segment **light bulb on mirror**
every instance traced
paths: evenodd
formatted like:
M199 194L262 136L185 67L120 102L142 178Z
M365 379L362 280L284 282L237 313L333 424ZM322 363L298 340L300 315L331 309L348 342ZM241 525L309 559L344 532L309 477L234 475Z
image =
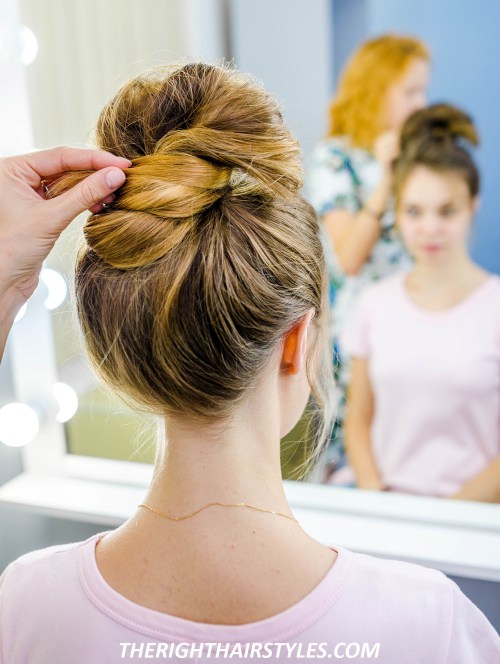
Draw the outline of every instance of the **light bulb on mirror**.
M17 32L10 26L0 25L0 64L8 63L16 59L20 60L21 65L28 66L35 60L39 49L38 40L32 29L25 25L20 26Z
M28 67L35 59L38 53L38 41L33 31L27 25L22 25L20 29L21 49L21 64Z
M14 324L15 323L22 319L26 312L27 308L27 303L25 303L20 309L14 320Z
M26 404L17 402L12 402L0 408L0 441L6 445L12 447L20 447L25 445L32 441L38 433L39 427L39 419L35 410Z
M68 384L61 382L56 382L53 387L53 395L58 403L59 407L58 411L56 415L56 420L60 423L66 422L72 418L78 409L78 397L74 389Z
M2 64L10 61L12 57L13 48L12 47L12 38L11 33L6 25L0 25L0 64Z
M60 273L50 268L44 268L41 272L40 277L48 291L48 295L44 303L46 308L49 310L53 310L60 306L65 300L67 293L67 288L66 281Z

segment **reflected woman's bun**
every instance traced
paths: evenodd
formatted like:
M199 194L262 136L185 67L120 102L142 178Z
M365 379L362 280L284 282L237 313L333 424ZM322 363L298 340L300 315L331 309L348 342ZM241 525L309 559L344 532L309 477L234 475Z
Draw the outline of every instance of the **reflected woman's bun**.
M251 192L267 195L296 193L303 182L298 145L284 125L276 101L262 89L234 70L193 63L167 72L161 71L136 78L125 85L104 109L99 119L96 134L97 144L104 149L132 160L133 166L126 171L127 179L116 200L105 213L89 218L84 234L89 245L103 260L118 268L138 267L157 260L197 224L202 223L204 213L224 198L226 204L235 204L239 198Z
M441 103L420 110L411 115L403 127L401 135L401 151L405 151L415 149L429 142L434 142L444 144L455 142L459 139L463 139L473 145L477 145L479 141L475 128L471 119L466 113L452 105Z
M438 171L458 172L465 179L471 196L476 196L479 191L479 174L469 148L479 144L479 139L471 117L462 110L449 104L441 103L429 106L414 113L407 119L401 130L400 143L400 153L393 166L394 180L393 188L396 199L399 200L403 185L415 166L423 166Z

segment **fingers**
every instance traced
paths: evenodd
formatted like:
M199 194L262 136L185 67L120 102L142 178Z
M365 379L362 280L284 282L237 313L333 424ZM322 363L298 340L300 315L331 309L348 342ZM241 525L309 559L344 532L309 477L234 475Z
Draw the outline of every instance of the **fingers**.
M48 202L51 206L53 211L53 222L62 230L75 216L88 209L95 211L102 208L102 202L108 199L110 195L125 182L125 174L117 168L104 168L89 176L71 189Z
M97 213L101 212L104 208L106 204L112 203L115 199L115 198L114 194L111 194L99 203L89 208L89 211L93 213Z
M131 162L124 158L114 156L107 152L100 150L83 149L66 147L61 147L35 152L16 158L24 160L31 172L25 173L25 179L31 180L27 183L35 188L39 188L41 179L48 176L61 173L70 170L97 170L107 167L127 168L131 166Z

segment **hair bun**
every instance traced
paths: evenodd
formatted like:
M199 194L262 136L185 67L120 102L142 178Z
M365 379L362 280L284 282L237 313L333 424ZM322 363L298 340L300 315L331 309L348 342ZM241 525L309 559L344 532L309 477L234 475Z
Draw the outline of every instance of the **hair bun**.
M157 216L178 219L190 218L214 204L228 188L232 169L228 167L218 166L204 159L188 154L156 154L135 159L132 167L126 171L127 179L120 191L119 202L119 209L128 211L147 212Z
M277 102L263 88L232 68L190 63L182 68L157 70L129 81L102 111L96 130L97 145L105 150L132 159L133 167L127 170L127 180L106 212L90 218L84 231L90 247L105 261L119 268L141 266L164 255L172 245L173 237L179 239L182 233L174 232L174 224L197 220L226 193L234 197L252 194L284 197L297 193L302 185L302 169L298 144L284 124Z
M89 246L107 263L119 269L128 269L152 263L165 254L184 238L190 228L188 224L178 223L196 217L215 203L228 189L232 169L212 164L206 160L192 155L175 154L156 154L134 159L132 168L126 170L127 179L121 189L116 203L109 206L103 213L90 216L84 228L84 236Z
M454 143L464 140L473 145L477 145L480 142L471 118L461 110L449 104L440 103L429 106L414 113L404 124L401 135L401 148L403 152L417 150L422 146L430 142L439 143Z

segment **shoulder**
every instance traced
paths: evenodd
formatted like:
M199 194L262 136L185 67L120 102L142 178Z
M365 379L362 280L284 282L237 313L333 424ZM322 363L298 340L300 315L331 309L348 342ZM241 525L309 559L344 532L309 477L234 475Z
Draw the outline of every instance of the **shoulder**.
M350 640L380 645L380 653L384 662L406 662L411 663L464 661L447 659L454 620L456 597L462 594L456 585L441 572L412 563L380 558L373 556L349 551L346 556L351 560L349 579L335 605L335 610L329 613L327 621L343 634L348 633ZM480 660L472 658L471 662L478 664ZM484 624L488 625L488 621L483 617Z
M78 556L81 548L96 540L99 535L94 535L84 541L52 546L25 554L9 564L0 577L0 621L3 613L9 613L17 607L22 611L33 598L37 596L52 597L59 587L65 590L78 579Z
M356 553L350 553L354 556L353 563L356 568L358 579L363 579L363 583L368 587L376 587L381 591L399 594L407 592L409 588L414 588L418 594L412 597L424 596L429 597L428 592L446 595L447 600L451 602L451 581L440 571L412 563L398 560L380 558L366 554Z
M57 545L56 545L32 551L22 555L18 558L8 565L4 573L7 576L11 574L21 575L34 573L38 570L43 570L68 558L75 555L78 548L86 544L89 540Z
M359 300L359 306L366 308L378 307L387 302L392 303L394 299L398 297L402 282L404 278L404 273L398 271L398 273L387 276L372 282L362 289Z
M500 292L500 275L495 274L491 273L489 276L488 280L489 280L491 284L490 291L490 297L494 297L495 299L499 296Z
M398 286L402 277L398 274L389 276L366 285L357 296L352 308L346 316L346 324L341 335L342 339L341 343L351 355L359 357L367 357L369 352L366 343L371 330L381 322L385 326L388 320L387 311L398 309L394 306L398 293Z
M442 572L411 563L387 559L381 559L365 554L352 554L354 558L353 562L354 572L353 576L354 582L352 590L355 595L363 596L370 611L390 618L389 622L394 629L399 624L406 630L411 629L431 634L443 629L449 624L454 601L453 584Z
M465 662L472 664L500 661L500 638L484 614L469 600L456 583L437 570L406 562L377 558L363 554L353 554L354 562L355 597L363 599L365 606L370 606L370 616L383 617L388 641L397 634L399 643L411 649L415 662L427 661L431 650L434 662Z
M330 166L334 170L342 170L346 168L346 163L352 158L352 151L347 140L343 137L327 137L318 142L314 148L312 154L312 164L321 164Z
M500 333L500 278L499 274L489 273L484 283L476 289L475 296L469 298L469 302L482 309L485 319L490 321L490 325L494 325L495 330L499 330L496 334Z
M58 662L67 661L82 662L83 633L89 634L93 628L93 605L88 601L81 570L84 556L94 544L99 535L94 535L85 541L53 546L25 554L10 564L0 577L0 658L0 662Z
M358 195L356 189L360 182L350 149L346 141L341 138L334 137L324 139L317 144L308 160L306 184L307 196L320 217L332 210L339 208L353 212L359 208Z
M477 292L481 292L490 298L496 298L500 292L500 275L494 273L481 270L483 278L482 282L477 286Z

